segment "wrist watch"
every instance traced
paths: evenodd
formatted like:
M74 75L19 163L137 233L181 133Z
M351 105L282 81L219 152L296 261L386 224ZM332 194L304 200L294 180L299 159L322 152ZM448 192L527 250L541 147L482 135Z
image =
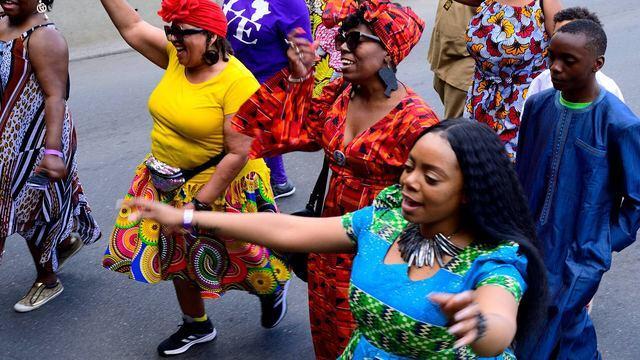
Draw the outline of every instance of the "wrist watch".
M194 197L191 202L194 205L195 209L195 210L202 211L211 211L213 210L212 206L201 201Z

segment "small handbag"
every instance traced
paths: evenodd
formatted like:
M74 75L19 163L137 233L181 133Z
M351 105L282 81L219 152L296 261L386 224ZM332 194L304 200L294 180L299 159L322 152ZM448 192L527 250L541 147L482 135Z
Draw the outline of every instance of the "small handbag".
M169 193L179 188L196 175L205 170L213 166L216 166L224 157L227 154L223 151L218 154L207 161L193 169L182 169L171 166L157 159L152 154L143 162L150 172L153 185L159 191L163 193Z
M291 215L307 217L320 217L322 214L326 188L328 180L329 164L327 157L325 155L323 163L323 166L307 203L304 209L293 213ZM288 253L288 262L296 276L306 283L308 280L308 270L307 272L308 253Z

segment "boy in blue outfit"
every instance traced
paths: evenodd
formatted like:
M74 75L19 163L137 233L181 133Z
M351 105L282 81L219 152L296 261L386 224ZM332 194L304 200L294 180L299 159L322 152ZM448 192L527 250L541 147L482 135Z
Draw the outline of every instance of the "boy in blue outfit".
M538 338L533 337L516 346L520 359L600 359L595 330L585 307L595 293L603 275L610 268L612 251L620 251L632 243L640 226L640 119L614 95L597 85L595 75L603 66L607 41L606 34L598 24L589 20L576 20L560 28L552 39L549 47L550 69L554 87L529 98L524 109L520 134L516 167L536 223L537 232L549 274L549 307L543 335Z

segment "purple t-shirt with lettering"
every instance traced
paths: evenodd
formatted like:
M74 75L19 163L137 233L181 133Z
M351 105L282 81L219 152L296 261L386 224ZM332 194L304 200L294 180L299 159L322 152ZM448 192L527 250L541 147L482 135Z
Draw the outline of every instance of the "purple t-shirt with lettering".
M228 23L227 37L233 48L236 56L254 75L261 84L288 65L288 60L286 55L287 47L285 40L288 33L299 26L304 29L309 40L311 40L310 17L309 12L304 0L224 0L223 9L226 15Z

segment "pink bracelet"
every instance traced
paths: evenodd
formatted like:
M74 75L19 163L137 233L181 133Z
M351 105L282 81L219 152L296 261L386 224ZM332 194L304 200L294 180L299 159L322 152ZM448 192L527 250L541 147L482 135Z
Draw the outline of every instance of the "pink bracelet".
M45 155L53 155L58 157L62 159L64 158L64 154L60 151L53 149L45 149L44 152Z

